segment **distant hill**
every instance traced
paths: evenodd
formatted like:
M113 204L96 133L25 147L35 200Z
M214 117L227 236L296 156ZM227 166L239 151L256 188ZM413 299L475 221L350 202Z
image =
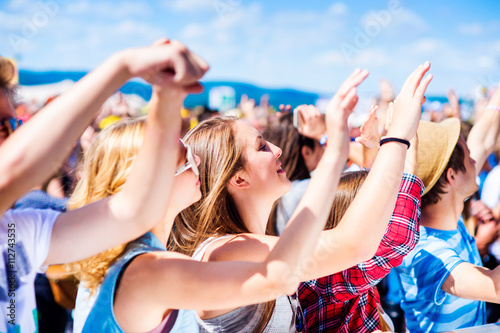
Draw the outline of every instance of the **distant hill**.
M315 93L305 92L292 89L268 89L245 83L225 81L202 81L205 88L204 93L197 95L189 95L185 102L185 107L193 107L199 105L208 105L209 97L209 92L213 87L227 86L233 88L235 93L235 100L238 104L242 94L247 94L249 98L254 98L258 104L261 97L266 94L269 96L269 103L276 107L280 104L291 104L293 107L301 104L314 104L320 95ZM38 71L20 70L19 77L20 84L26 86L50 84L66 80L78 81L88 72L74 71ZM152 88L150 85L141 82L133 81L129 81L119 90L126 94L136 94L147 100L151 98Z

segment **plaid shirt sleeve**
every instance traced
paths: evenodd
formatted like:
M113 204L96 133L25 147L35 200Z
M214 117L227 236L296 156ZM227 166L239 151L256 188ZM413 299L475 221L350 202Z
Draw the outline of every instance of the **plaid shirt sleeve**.
M419 239L420 201L424 187L422 181L415 175L404 173L394 211L378 249L374 257L368 260L341 272L318 279L315 287L321 289L316 291L323 295L330 302L344 302L352 298L365 293L389 273L392 268L401 264L404 256L410 252L416 245Z

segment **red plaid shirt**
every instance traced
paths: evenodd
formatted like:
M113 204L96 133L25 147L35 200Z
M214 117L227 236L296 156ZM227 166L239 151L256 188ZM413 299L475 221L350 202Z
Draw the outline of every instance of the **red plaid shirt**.
M392 268L401 264L404 256L416 246L419 238L420 202L423 185L422 181L414 175L404 173L395 208L378 250L373 258L341 272L322 278L301 283L299 287L299 299L304 315L305 332L371 332L380 328L379 314L377 310L378 296L373 289L376 284L389 273Z

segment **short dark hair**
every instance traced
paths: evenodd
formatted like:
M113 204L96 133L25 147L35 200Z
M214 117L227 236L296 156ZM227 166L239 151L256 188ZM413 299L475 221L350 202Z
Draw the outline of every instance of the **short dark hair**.
M429 192L424 195L421 199L421 209L429 205L438 203L441 198L441 194L446 193L444 189L445 186L448 182L446 174L449 168L450 168L456 172L460 172L465 173L466 171L464 160L465 156L464 150L461 144L457 142L446 167L438 180L435 185L431 188Z

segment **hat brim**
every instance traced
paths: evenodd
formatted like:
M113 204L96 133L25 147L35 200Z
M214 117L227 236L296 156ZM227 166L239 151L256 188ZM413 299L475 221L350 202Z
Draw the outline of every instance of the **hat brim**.
M459 139L460 135L461 125L459 119L455 118L449 118L439 123L421 121L417 132L419 140L418 147L418 169L417 176L423 181L425 188L424 195L430 191L439 179L446 167L453 151Z

